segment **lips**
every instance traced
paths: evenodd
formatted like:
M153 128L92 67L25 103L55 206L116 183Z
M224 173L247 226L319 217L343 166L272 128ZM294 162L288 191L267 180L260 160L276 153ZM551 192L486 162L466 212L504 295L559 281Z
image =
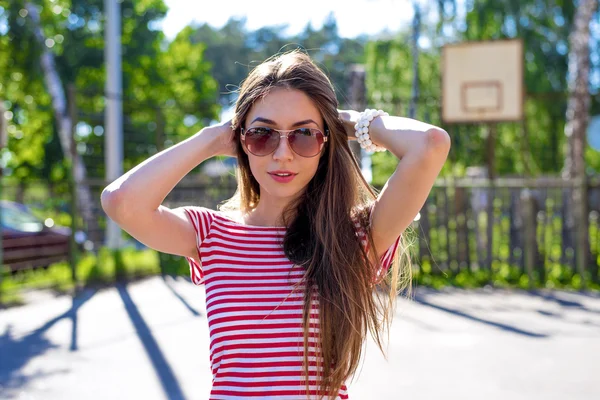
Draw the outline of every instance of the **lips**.
M269 174L276 182L281 183L287 183L292 181L297 174L290 171L277 170L279 171L274 171L268 172Z
M290 171L284 170L279 170L275 171L267 172L271 175L275 175L281 177L287 177L296 175L297 174Z

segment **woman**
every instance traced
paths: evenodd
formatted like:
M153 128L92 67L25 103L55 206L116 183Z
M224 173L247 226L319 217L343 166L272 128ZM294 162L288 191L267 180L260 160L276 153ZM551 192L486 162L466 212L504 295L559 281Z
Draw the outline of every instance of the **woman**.
M447 157L451 142L445 130L418 121L374 112L340 111L332 85L324 73L302 52L294 51L276 56L256 67L242 84L232 121L205 128L186 140L146 160L108 186L102 194L102 205L108 216L138 240L159 251L187 257L194 284L205 284L213 378L211 399L256 398L300 399L305 398L348 399L346 380L356 371L366 335L369 330L383 353L380 336L389 323L397 293L410 283L410 263L403 233L422 207ZM200 162L217 155L237 156L239 166L237 194L217 211L198 206L171 209L160 205L176 184ZM402 161L381 192L377 195L364 179L347 143L357 132L363 147L390 151ZM375 288L386 287L386 296L375 295ZM400 252L405 263L393 262Z

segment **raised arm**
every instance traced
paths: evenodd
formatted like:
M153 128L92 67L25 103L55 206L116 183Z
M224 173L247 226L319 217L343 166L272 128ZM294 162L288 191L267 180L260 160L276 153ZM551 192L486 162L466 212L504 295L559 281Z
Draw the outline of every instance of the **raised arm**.
M183 177L204 160L220 154L234 156L234 147L231 141L232 134L229 122L205 128L193 136L149 158L126 173L107 186L103 191L101 197L102 206L107 215L123 229L145 245L161 252L197 258L195 231L182 208L171 209L161 205L165 198Z
M446 131L440 128L414 119L392 116L382 116L374 119L369 126L369 135L374 143L387 149L400 160L396 169L384 186L377 199L372 212L372 231L376 248L380 254L390 247L399 235L406 230L423 206L447 158L452 143ZM350 138L354 138L354 125L358 119L358 112L349 110L339 112Z

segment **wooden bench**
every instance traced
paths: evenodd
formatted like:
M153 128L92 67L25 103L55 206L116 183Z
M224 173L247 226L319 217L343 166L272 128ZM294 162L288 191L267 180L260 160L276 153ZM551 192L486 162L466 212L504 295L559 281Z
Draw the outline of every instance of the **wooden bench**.
M42 230L44 231L28 234L20 233L16 234L4 232L2 241L3 251L3 257L2 264L6 266L10 271L15 272L21 270L45 267L53 263L68 260L70 256L70 247L69 236L65 236L49 230Z

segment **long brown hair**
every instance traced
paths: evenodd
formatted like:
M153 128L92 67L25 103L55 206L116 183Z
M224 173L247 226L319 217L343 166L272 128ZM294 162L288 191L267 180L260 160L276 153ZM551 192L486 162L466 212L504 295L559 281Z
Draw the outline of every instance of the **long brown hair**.
M314 298L318 299L319 325L317 366L319 393L334 399L343 383L357 370L368 330L383 353L382 334L389 329L398 293L406 289L410 292L411 266L407 242L403 234L395 260L384 279L375 280L376 261L366 254L358 238L355 223L359 223L366 234L372 253L377 255L370 230L369 215L377 193L365 180L348 144L348 138L338 114L338 102L331 82L306 53L298 49L273 56L253 69L240 88L232 124L237 145L238 172L238 188L236 194L221 209L237 208L244 214L256 208L260 197L260 187L251 172L248 158L239 139L240 131L253 104L274 88L280 87L300 90L309 96L321 113L329 133L329 138L315 175L301 195L285 209L282 217L287 228L283 244L285 253L291 261L304 268L306 285L303 317L304 335L304 374L308 394L309 382L309 338L315 331L315 326L309 322Z

